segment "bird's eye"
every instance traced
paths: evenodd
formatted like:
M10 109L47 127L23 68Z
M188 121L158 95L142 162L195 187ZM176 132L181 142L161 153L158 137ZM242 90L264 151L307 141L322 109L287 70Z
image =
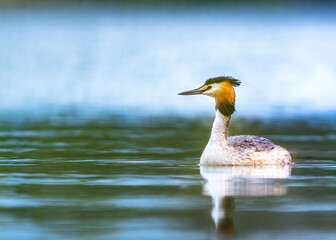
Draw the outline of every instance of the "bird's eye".
M212 86L210 85L208 85L206 89L206 91L212 89Z

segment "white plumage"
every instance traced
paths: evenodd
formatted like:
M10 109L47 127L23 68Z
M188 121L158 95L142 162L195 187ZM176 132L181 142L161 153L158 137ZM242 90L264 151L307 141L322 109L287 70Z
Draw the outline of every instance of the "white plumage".
M291 156L287 150L275 144L271 141L265 138L257 136L245 135L228 137L228 129L230 118L221 114L220 111L217 111L210 138L208 143L202 154L200 162L201 165L272 165L276 164L285 165L291 163Z
M210 96L215 98L217 111L210 138L208 143L202 154L200 162L201 165L286 165L291 163L291 156L287 150L275 144L271 141L262 137L246 135L238 136L228 137L228 129L231 116L235 110L235 92L233 86L240 86L240 81L234 78L233 77L221 77L211 78L206 81L204 85L197 89L180 93L180 95L192 95L201 94Z

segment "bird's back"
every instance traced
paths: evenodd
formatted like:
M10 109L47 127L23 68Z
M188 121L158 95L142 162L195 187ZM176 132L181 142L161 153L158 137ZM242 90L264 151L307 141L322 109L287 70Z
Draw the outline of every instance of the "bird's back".
M235 150L238 154L246 157L247 164L251 163L252 165L257 164L291 164L291 156L287 150L275 144L271 141L263 137L258 136L246 135L240 135L238 136L233 136L228 138L229 143Z
M249 151L258 152L269 151L273 149L277 146L271 141L263 137L258 136L246 135L240 135L238 136L233 136L228 138L229 144L235 148L238 151L242 152L247 150Z

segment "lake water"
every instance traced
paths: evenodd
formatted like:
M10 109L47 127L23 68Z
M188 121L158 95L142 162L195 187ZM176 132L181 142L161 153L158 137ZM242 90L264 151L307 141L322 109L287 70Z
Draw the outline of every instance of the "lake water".
M199 87L207 78L224 75L231 75L241 80L242 84L237 90L237 114L250 117L277 115L292 116L316 114L336 113L336 102L332 101L336 87L336 67L336 16L334 8L295 9L261 8L252 8L232 9L228 7L206 8L183 8L179 10L152 9L122 9L110 7L76 7L55 10L49 9L30 8L23 10L0 11L0 109L37 110L50 105L88 108L123 109L133 110L154 114L170 113L183 115L212 114L214 108L212 99L204 97L184 98L175 96L179 92Z
M161 239L336 239L336 104L334 100L336 85L336 16L333 9L245 9L217 8L168 10L162 9L126 9L85 6L61 9L23 9L1 10L0 17L0 239L99 239L137 240ZM231 75L242 80L242 84L237 90L237 111L232 120L231 135L242 134L262 135L287 148L292 153L294 164L290 167L234 167L208 168L198 166L199 158L208 139L214 113L214 103L209 97L177 97L178 92L199 87L208 77Z
M233 119L231 129L232 135L245 133L263 135L286 147L292 153L294 164L290 167L265 167L261 168L241 167L206 168L198 166L199 157L210 133L212 118L149 117L118 115L84 115L69 114L32 117L12 114L1 118L0 137L1 170L0 179L0 238L5 239L191 239L285 239L335 239L336 199L336 125L334 119L308 120L285 119L281 120L255 120Z

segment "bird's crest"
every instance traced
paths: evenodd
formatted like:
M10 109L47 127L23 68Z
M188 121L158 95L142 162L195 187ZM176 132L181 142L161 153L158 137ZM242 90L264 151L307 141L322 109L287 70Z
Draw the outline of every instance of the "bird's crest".
M225 81L226 81L232 84L232 86L238 87L241 83L241 81L230 76L219 76L221 77L209 78L205 83L206 85L215 83L219 83Z

